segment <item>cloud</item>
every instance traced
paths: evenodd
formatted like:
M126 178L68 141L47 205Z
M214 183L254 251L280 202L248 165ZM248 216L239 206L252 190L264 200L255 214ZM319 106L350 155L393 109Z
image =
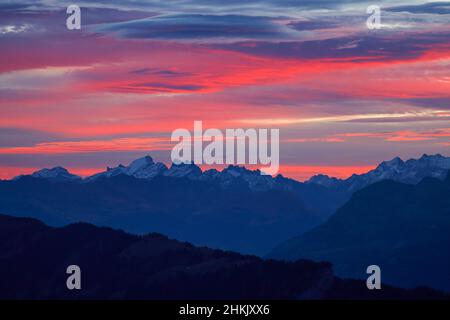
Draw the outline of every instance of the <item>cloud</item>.
M336 21L322 20L316 19L314 20L308 20L294 21L288 24L290 27L300 31L308 30L329 29L339 27L339 23L335 22Z
M12 12L26 9L36 4L36 2L33 2L25 1L21 3L20 1L16 1L12 2L13 1L8 2L4 1L6 2L0 3L0 11L3 12Z
M283 142L291 143L295 143L314 142L318 142L333 143L337 143L344 142L346 141L342 138L338 137L321 137L317 138L292 138L284 140Z
M12 34L26 32L32 29L33 27L32 25L26 24L22 24L20 25L6 25L0 26L0 35L12 33Z
M275 43L266 41L250 42L244 42L216 45L220 48L260 56L295 59L327 59L344 60L350 62L402 60L408 60L417 58L437 46L441 45L448 46L448 40L450 37L450 32L440 32L438 33L416 34L406 34L398 35L392 34L383 36L367 35L356 35L353 37L345 37L321 40L303 41L288 41Z
M426 141L439 139L444 138L450 138L450 128L443 128L439 129L425 131L415 130L406 130L387 132L361 132L351 133L337 134L336 137L345 138L371 138L382 139L389 142L407 142Z
M209 87L193 84L175 84L163 83L149 82L147 83L131 83L127 85L110 87L110 90L115 91L121 92L146 93L186 93L199 91L207 89Z
M387 122L423 121L428 121L437 120L441 121L450 120L450 118L447 111L441 110L431 110L427 111L412 112L392 113L373 113L341 115L318 117L285 118L257 119L243 119L239 120L240 123L257 125L261 124L272 125L292 125L297 124L320 123L347 122L376 122L380 123Z
M108 140L97 140L75 141L64 141L42 142L31 146L17 147L0 147L0 154L54 154L77 153L91 153L106 152L129 151L140 151L163 150L170 150L172 146L169 141L169 138L139 137L135 137L133 138L120 138Z
M79 0L75 3L83 7L96 7L142 10L164 12L214 12L218 11L225 12L241 12L246 10L271 9L268 11L301 9L305 10L312 9L333 9L345 6L350 6L361 5L361 0L248 0L244 1L240 0L162 0L94 0L90 1L84 0ZM72 2L62 1L54 1L38 0L34 1L30 0L18 0L14 2L11 1L0 5L0 8L12 10L43 8L53 8L58 4L62 6L70 4ZM388 0L381 0L382 3L388 3Z
M96 25L92 30L95 32L113 32L124 38L164 40L191 41L222 41L225 39L239 40L254 39L276 39L280 40L285 39L292 38L296 31L281 23L277 23L274 19L270 19L265 17L234 15L220 15L179 14L175 15L162 15L149 18L117 23L105 24Z
M27 129L15 128L4 127L0 127L0 147L26 146L29 146L52 139L53 141L57 141L57 136L43 131Z
M415 14L424 14L422 13L431 14L450 14L450 4L447 2L431 2L427 3L414 5L408 5L396 6L390 7L385 10L395 12L407 12Z
M185 72L181 72L169 69L149 68L140 68L142 69L137 69L130 71L131 74L146 75L157 75L167 77L178 77L191 76L192 74L193 73Z
M413 105L421 107L429 108L450 109L450 96L443 96L441 97L421 97L413 98L399 99L395 99L395 100L403 103L407 103Z

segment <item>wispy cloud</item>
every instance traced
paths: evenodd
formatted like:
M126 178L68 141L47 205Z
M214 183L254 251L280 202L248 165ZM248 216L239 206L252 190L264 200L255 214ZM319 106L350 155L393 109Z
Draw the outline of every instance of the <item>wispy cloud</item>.
M0 26L0 35L5 34L11 34L26 32L29 30L33 29L32 25L27 24L23 24L21 25L6 25Z
M107 140L72 141L63 141L38 143L32 146L18 147L0 147L0 154L48 154L81 153L111 152L124 151L142 151L169 150L172 146L169 139L159 138L135 137L137 138L122 138Z
M93 27L92 31L105 33L113 32L124 38L167 40L186 42L193 41L199 43L238 41L261 39L268 39L280 41L300 37L300 33L294 29L290 28L279 19L273 18L253 16L236 15L175 14L171 15L161 15L143 19L124 22L98 25Z
M296 124L319 123L346 122L351 122L355 121L362 122L366 121L371 122L375 121L380 122L405 121L428 121L436 119L441 121L450 119L447 110L427 110L426 111L416 112L393 113L373 114L362 114L342 115L322 117L287 118L269 119L242 119L237 121L244 124L252 124L259 125L263 124L268 125L291 125Z
M336 136L343 138L370 138L383 139L384 141L395 142L404 142L425 141L434 140L442 138L450 138L450 128L443 128L430 131L419 131L409 130L386 132L367 132L351 133L339 134Z

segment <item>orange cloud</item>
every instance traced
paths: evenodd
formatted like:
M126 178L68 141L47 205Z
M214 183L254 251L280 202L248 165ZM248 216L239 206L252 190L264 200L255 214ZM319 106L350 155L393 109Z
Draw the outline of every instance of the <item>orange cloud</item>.
M171 146L168 139L160 138L118 138L120 139L104 140L78 141L50 142L40 143L33 146L19 147L4 147L0 148L0 154L49 154L72 153L97 152L114 151L141 151L164 150L170 150Z
M286 142L291 143L316 142L336 143L345 142L345 139L337 137L325 137L321 138L295 138L283 140Z
M444 128L442 129L438 129L431 131L418 131L408 130L388 132L382 132L350 133L338 134L339 137L356 138L360 137L367 138L380 138L386 141L395 142L423 141L432 140L439 138L450 137L450 128Z

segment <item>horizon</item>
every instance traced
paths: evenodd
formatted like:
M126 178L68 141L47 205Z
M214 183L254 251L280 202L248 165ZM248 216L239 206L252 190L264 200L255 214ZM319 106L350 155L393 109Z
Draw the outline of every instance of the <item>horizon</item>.
M398 156L405 160L424 154L448 153L450 146L450 25L448 21L448 4L441 2L415 1L380 1L382 26L377 30L368 29L366 8L373 2L336 1L304 2L251 0L242 3L217 0L199 4L194 1L105 2L101 1L76 1L81 8L81 30L69 30L66 26L66 3L30 2L22 0L0 5L0 62L0 143L0 179L10 178L46 167L62 166L83 177L107 167L129 162L143 154L150 153L164 163L170 163L171 133L178 128L191 128L194 120L202 120L206 128L257 128L280 129L280 174L301 181L320 173L340 178L367 172L381 162Z
M69 173L74 174L84 179L99 173L106 172L108 168L113 169L119 166L126 166L130 165L132 161L149 156L156 163L162 163L169 169L174 163L167 163L158 161L149 154L144 155L144 156L130 160L127 164L120 163L116 166L107 166L103 168L94 168L83 171L80 172L63 166L59 166L36 168L28 168L28 171L9 177L0 177L0 179L7 180L11 180L20 176L30 175L38 171L47 169L50 170L59 167L66 169ZM332 175L322 172L316 172L312 175L305 176L304 178L299 179L294 176L290 176L280 171L283 170L286 172L286 168L281 168L279 172L271 177L276 177L277 175L281 175L286 178L292 179L300 182L304 182L317 175L325 175L331 178L336 178L344 180L356 174L357 175L365 174L377 168L381 163L379 163L367 168L361 168L360 172L353 172L347 175L340 177L341 176ZM244 168L252 171L259 170L258 165L240 165L236 164L210 165L200 165L192 163L201 169L202 173L208 170L213 169L220 171L232 166L237 167ZM449 156L440 153L434 154L425 154L425 153L420 156L407 159L403 159L397 156L387 160L382 161L384 162L388 162L398 158L404 162L411 160L418 160L425 156L432 157L441 156L446 158L450 158ZM298 167L294 167L294 173L299 173ZM335 169L333 167L329 168L330 172Z

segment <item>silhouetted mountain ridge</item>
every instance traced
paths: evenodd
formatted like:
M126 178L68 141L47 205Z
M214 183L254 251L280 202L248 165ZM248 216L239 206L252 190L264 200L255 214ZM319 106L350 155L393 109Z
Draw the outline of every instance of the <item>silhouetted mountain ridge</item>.
M341 179L329 177L325 175L317 175L309 179L306 183L311 184L317 184L325 186L328 188L352 193L371 184L388 179L410 184L416 184L426 177L433 177L443 180L446 176L447 172L450 168L450 157L445 157L440 154L432 155L423 154L421 158L417 159L411 159L404 161L398 157L396 157L389 161L385 161L379 164L375 169L360 175L354 174L347 179Z
M49 227L34 219L12 217L0 215L0 273L2 277L0 284L0 299L218 299L328 299L332 298L377 299L449 299L444 294L428 289L404 290L387 286L379 291L368 291L364 282L343 280L334 277L329 263L317 263L302 260L290 263L263 260L253 256L246 256L231 252L195 247L188 243L177 242L159 234L136 236L120 231L79 223L60 228ZM81 290L68 290L66 286L66 270L69 265L78 265L81 269Z

